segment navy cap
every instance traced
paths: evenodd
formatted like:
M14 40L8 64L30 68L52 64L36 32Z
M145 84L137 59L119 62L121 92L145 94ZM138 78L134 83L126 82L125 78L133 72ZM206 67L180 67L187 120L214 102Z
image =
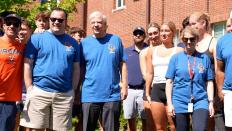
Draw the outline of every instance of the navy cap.
M21 17L15 14L11 14L7 15L4 19L6 20L10 18L14 18L20 22L21 24Z
M133 32L134 34L136 31L140 31L144 33L145 35L145 29L143 27L139 26L135 28Z

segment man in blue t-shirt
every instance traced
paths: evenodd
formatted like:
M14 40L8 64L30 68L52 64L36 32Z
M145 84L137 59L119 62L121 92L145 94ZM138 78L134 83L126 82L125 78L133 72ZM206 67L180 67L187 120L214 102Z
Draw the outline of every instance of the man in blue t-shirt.
M72 119L73 90L76 89L79 79L79 50L77 42L70 36L65 33L65 28L67 24L67 14L62 8L56 8L52 10L50 17L50 29L42 33L34 34L31 37L26 46L25 52L24 67L24 75L25 83L27 91L27 96L20 125L24 126L28 128L37 129L43 129L48 128L52 130L70 130L72 126L71 118Z
M225 121L225 125L227 129L228 130L232 130L232 100L231 102L232 96L232 55L232 51L231 53L232 47L232 33L229 33L224 36L220 38L217 44L216 50L217 66L216 75L218 91L218 94L222 101L224 98L224 107Z
M96 11L89 15L90 24L93 34L89 36L82 40L80 45L81 49L81 64L85 70L85 75L83 81L82 92L82 96L81 100L83 104L82 103L83 117L83 131L94 131L96 127L98 119L101 113L101 115L104 131L119 131L119 121L121 101L127 97L127 79L126 58L123 52L123 46L121 40L118 36L111 34L106 33L107 27L107 23L106 16L100 12ZM121 94L119 85L120 81L120 70L121 72L121 78L122 82L121 87Z

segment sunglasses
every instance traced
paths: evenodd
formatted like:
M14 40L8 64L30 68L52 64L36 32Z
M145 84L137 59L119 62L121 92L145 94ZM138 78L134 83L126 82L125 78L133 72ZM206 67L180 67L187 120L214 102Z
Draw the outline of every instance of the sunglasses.
M58 21L60 23L61 23L65 20L64 19L58 18L51 18L49 19L53 22Z
M194 37L190 38L182 38L182 40L185 44L186 43L189 41L191 42L189 43L195 43L196 42L196 38Z
M20 23L15 22L11 21L7 21L4 23L8 26L11 26L12 25L17 28L20 26Z
M135 36L140 35L140 36L144 35L144 32L138 31L136 31L132 34Z

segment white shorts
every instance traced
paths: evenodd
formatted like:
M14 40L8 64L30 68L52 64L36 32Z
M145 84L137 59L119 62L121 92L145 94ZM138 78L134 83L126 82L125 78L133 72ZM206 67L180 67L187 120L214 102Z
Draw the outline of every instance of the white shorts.
M128 94L127 98L123 101L123 108L124 114L124 118L127 119L135 118L137 115L143 119L145 119L146 118L145 113L143 102L143 92L145 92L141 89L142 90L134 89L128 89Z
M224 96L224 108L225 122L225 126L228 127L232 127L232 91L227 90L223 90Z
M32 91L28 92L26 100L22 114L22 118L20 120L20 125L25 127L37 129L41 129L48 128L52 130L66 131L71 129L72 124L71 120L72 118L72 114L73 94L74 96L73 90L67 91L69 92L61 93L47 92L35 86L33 86Z

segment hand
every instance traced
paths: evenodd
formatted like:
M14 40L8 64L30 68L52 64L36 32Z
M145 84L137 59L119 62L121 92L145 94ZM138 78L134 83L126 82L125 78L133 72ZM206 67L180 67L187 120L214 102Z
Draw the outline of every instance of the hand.
M211 119L214 115L214 111L213 102L209 102L209 113Z
M147 97L147 100L150 105L151 105L151 99L150 95L145 96Z
M172 104L169 104L168 107L168 114L169 116L174 117L175 116L175 112L174 107Z
M221 101L225 100L224 99L224 93L223 95L222 91L218 91L218 95Z
M127 98L128 92L128 88L126 87L122 87L121 90L121 100L125 100Z

